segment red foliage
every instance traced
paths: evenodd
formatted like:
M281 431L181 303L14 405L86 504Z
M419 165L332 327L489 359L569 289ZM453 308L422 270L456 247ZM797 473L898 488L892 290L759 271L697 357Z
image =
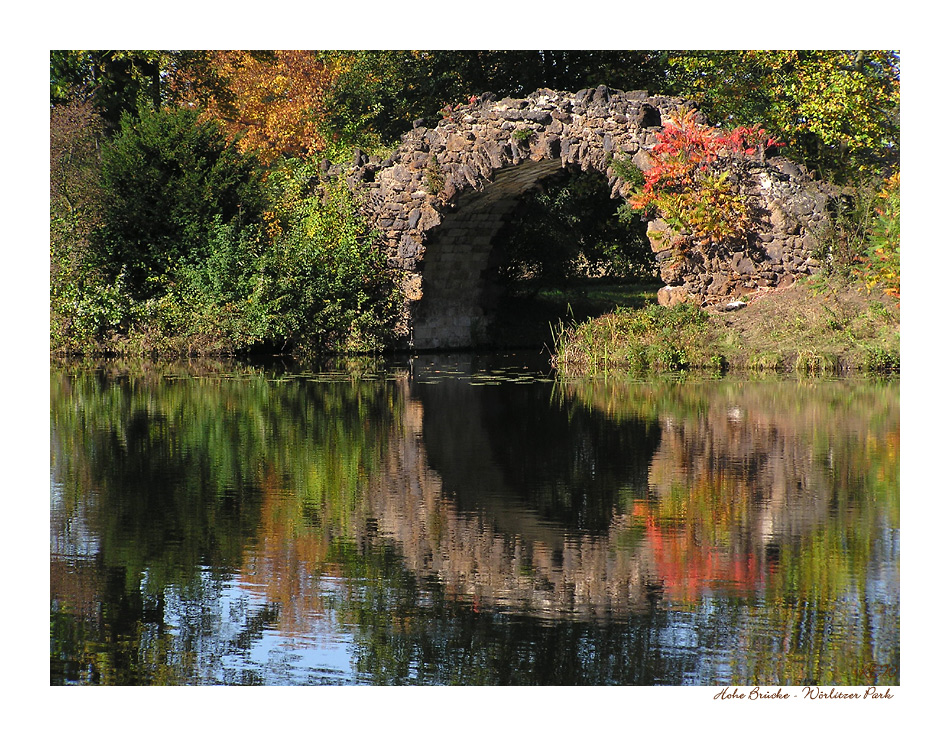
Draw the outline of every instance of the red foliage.
M690 110L675 116L656 135L656 143L651 152L653 166L644 173L644 183L641 190L631 198L630 203L635 210L657 210L675 226L688 231L702 242L741 236L745 226L744 206L741 195L722 177L732 163L758 154L763 156L767 147L783 145L760 128L740 127L726 131L700 124L696 118L696 111Z

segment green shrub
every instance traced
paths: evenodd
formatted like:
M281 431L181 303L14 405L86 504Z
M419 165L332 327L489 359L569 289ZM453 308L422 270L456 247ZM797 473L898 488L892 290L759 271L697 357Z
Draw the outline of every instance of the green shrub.
M305 351L372 351L384 348L391 334L397 312L398 292L386 268L385 260L352 194L340 182L327 185L321 195L303 196L286 211L272 250L265 258L261 299L270 315L269 333L272 339L285 342Z
M900 360L899 355L889 350L883 348L869 347L865 352L863 364L863 369L869 373L880 374L900 373Z
M164 277L157 291L162 294L150 308L148 299L142 303L139 315L144 329L157 329L158 334L176 338L166 343L169 349L180 352L233 352L252 349L268 342L272 317L263 301L263 264L269 247L261 226L238 227L234 223L226 225L216 218L210 229L209 254L200 262L184 262Z
M156 291L160 296L142 302L136 315L141 319L133 338L143 347L182 353L228 353L266 347L275 350L293 349L304 352L376 351L386 346L396 314L397 292L384 269L385 263L349 191L341 184L330 185L321 193L307 195L308 165L292 165L275 172L270 186L280 188L281 202L267 216L269 235L263 226L241 227L216 220L211 230L208 255L199 262L186 262L164 276Z
M306 351L375 351L387 346L400 302L383 257L352 196L341 182L313 192L316 170L313 161L285 161L270 170L266 183L257 179L251 162L223 142L213 127L198 123L191 113L166 112L145 115L140 122L127 118L106 159L104 179L106 192L100 227L88 237L89 247L80 247L91 229L79 210L51 215L51 349L58 352L217 354L292 347Z
M609 166L618 177L635 188L641 188L645 182L645 177L643 172L631 159L612 156L609 159Z
M71 268L62 266L56 270L56 278L51 278L50 291L50 351L61 353L86 353L93 350L106 351L118 349L116 342L125 332L133 319L134 300L128 290L125 272L121 270L115 277L110 279L82 264ZM58 257L54 250L53 258Z
M900 175L899 171L885 181L870 179L856 183L830 204L830 225L819 236L818 257L824 261L825 276L847 281L861 278L869 287L880 285L887 294L900 298Z
M138 118L124 114L118 134L103 150L102 178L105 194L103 225L91 240L98 266L113 277L124 267L131 292L138 297L153 296L155 279L186 262L196 263L209 256L215 228L222 224L241 226L257 221L264 203L263 192L254 159L239 152L234 145L226 141L213 122L199 123L197 113L187 109L141 110Z

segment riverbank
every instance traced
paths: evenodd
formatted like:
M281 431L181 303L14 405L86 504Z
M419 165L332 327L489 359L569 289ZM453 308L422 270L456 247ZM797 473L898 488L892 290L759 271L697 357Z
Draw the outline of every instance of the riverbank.
M555 328L556 346L551 362L560 369L573 372L594 372L610 369L662 371L690 369L722 372L726 370L787 371L815 374L856 373L881 374L900 373L900 314L898 301L878 290L869 290L861 283L844 284L812 279L784 288L748 295L740 306L701 309L688 304L669 308L653 304L640 309L619 309L588 321L571 324L561 323Z

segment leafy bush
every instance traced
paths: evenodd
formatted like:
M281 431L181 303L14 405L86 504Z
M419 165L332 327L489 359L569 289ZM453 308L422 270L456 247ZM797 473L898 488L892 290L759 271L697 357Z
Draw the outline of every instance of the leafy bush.
M865 252L864 277L870 287L880 283L886 292L899 298L900 294L900 175L899 171L886 181L877 196L879 204L875 209L875 216L868 235L868 243Z
M139 121L126 116L114 141L106 146L101 175L103 194L96 207L80 207L69 183L84 177L97 184L98 167L64 163L57 178L51 180L51 348L58 352L97 352L205 354L294 347L305 350L375 350L385 346L397 313L398 294L385 270L385 262L351 195L341 182L313 192L317 170L313 161L294 160L277 163L262 180L253 161L224 140L214 124L200 122L191 111L154 112L144 111ZM51 137L51 151L69 151L69 136ZM81 126L71 125L70 135L78 140Z
M57 237L53 236L50 291L50 350L61 353L83 353L95 349L102 351L114 349L116 341L127 329L132 319L133 299L128 290L124 271L120 271L114 278L108 278L83 262L71 263L69 249L56 247ZM55 231L69 226L61 221L53 221L51 230Z
M885 292L900 299L900 175L899 171L886 180L865 179L847 188L831 203L829 225L820 235L816 255L824 262L823 273L813 279L814 288L824 288L830 283L861 280L870 288L881 286Z
M266 213L273 239L273 247L263 261L262 303L270 315L269 336L307 351L371 351L383 348L392 332L397 312L398 292L386 268L385 259L353 196L342 182L327 184L321 193L308 194L303 190L309 180L307 166L273 176L271 184L281 186L284 198L275 211Z
M182 353L230 353L258 348L268 342L271 317L262 301L263 262L269 247L261 226L238 227L233 223L225 226L218 217L212 224L208 256L199 262L183 262L156 283L157 297L145 300L137 306L138 328L133 338L141 341L144 347Z
M200 261L183 263L156 280L156 296L139 302L134 311L136 322L129 339L132 351L152 350L180 353L230 353L267 347L279 351L290 349L308 353L335 351L373 351L385 348L395 318L398 294L384 269L385 263L348 190L339 183L318 194L305 194L308 166L304 165L273 172L270 187L279 190L282 201L264 215L267 225L240 227L214 220L207 256Z
M254 159L241 153L223 137L214 123L200 123L195 112L187 109L141 110L138 119L125 113L117 136L104 148L102 174L105 197L102 227L91 240L98 265L112 277L124 267L131 292L138 297L155 296L155 279L186 262L196 263L209 255L217 223L240 226L257 221L263 205L263 192Z
M898 352L874 346L866 348L862 369L869 373L887 375L885 374L900 373L900 358Z

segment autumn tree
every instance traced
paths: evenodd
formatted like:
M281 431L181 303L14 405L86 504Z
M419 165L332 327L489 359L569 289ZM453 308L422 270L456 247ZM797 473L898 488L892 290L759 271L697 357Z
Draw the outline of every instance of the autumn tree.
M242 152L254 152L263 163L270 163L280 156L298 157L311 155L325 147L320 125L325 93L337 72L337 65L318 58L312 51L291 50L267 52L237 51L220 51L193 53L183 59L170 84L172 94L179 105L198 108L201 121L216 120Z

